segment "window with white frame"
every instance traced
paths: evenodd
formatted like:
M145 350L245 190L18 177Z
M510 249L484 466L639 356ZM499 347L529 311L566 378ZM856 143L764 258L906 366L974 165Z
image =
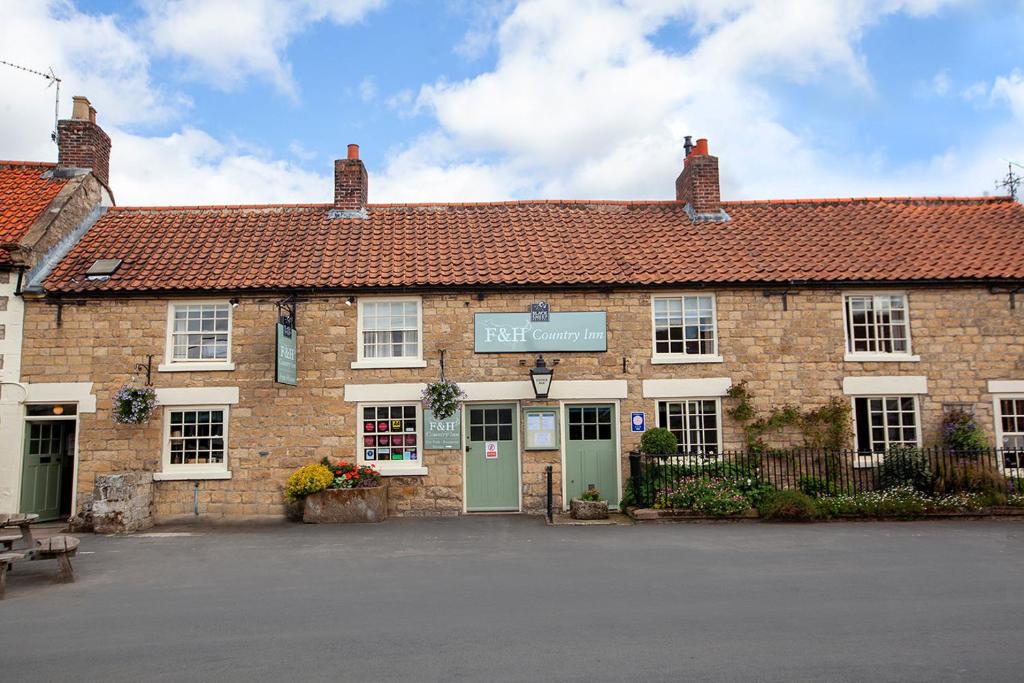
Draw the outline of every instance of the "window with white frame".
M378 362L388 364L422 360L421 333L422 328L421 311L421 301L417 299L384 299L380 300L368 299L359 301L359 329L360 333L358 356L360 362Z
M1014 397L1001 397L997 399L998 413L997 418L998 434L1001 441L997 444L1003 449L1004 466L1008 469L1024 469L1024 396L1016 396Z
M677 439L679 453L717 453L720 449L720 402L716 399L690 399L686 400L675 400L657 401L658 426L669 430Z
M857 450L863 453L883 453L892 446L919 446L917 399L913 396L881 396L879 397L854 397Z
M218 406L174 407L164 408L164 449L163 468L165 473L182 473L227 472L228 406Z
M358 407L360 418L360 460L367 464L374 464L384 473L388 467L422 467L421 430L421 416L419 403L405 403L397 404L362 404Z
M170 304L168 340L168 359L170 363L226 363L230 361L232 307L228 302L197 303L174 303Z
M652 296L654 358L683 360L713 357L717 355L717 342L715 304L714 296L708 295Z
M847 346L847 353L851 355L907 355L911 354L910 345L909 314L905 294L851 294L844 297Z

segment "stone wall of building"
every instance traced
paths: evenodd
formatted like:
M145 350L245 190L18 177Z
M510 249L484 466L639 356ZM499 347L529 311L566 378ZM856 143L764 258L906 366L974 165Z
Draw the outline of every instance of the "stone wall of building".
M23 296L15 293L18 285L18 272L12 268L0 268L0 444L20 444L24 425L22 401L25 393L17 384L22 381L21 362L23 327ZM11 252L15 263L29 269L37 265L47 252L73 232L97 205L104 201L105 190L91 174L71 178L19 241L19 248ZM0 511L13 511L20 508L22 448L0 448ZM24 288L28 283L27 270L21 284Z
M987 379L1024 379L1024 306L1011 311L1007 296L979 288L908 289L914 362L844 362L842 289L804 288L789 296L786 312L779 297L765 297L761 289L718 289L715 293L722 363L652 364L651 291L492 292L481 298L469 293L429 293L423 294L424 368L355 369L357 306L345 306L345 296L309 296L298 307L298 387L274 384L276 296L243 296L233 315L232 372L153 372L156 387L239 387L240 401L230 409L228 457L232 479L200 482L200 509L202 516L282 516L282 483L294 468L322 457L354 458L357 426L356 404L344 400L346 384L427 382L437 377L439 350L446 349L446 376L458 382L526 380L529 354L474 354L473 347L474 312L526 312L531 302L547 300L553 311L607 311L609 349L604 353L549 353L548 360L559 359L553 380L627 380L628 396L618 407L622 457L639 442L627 424L630 411L644 411L653 427L656 401L642 396L643 379L728 377L732 382L746 381L758 411L789 403L809 409L841 396L843 377L863 375L925 375L930 393L920 399L925 443L937 442L944 402L969 402L992 436L993 410ZM81 416L78 474L78 491L91 492L98 475L132 469L160 471L162 442L160 410L148 426L122 426L111 422L111 396L133 374L133 366L154 354L154 368L165 355L167 299L93 299L84 307L65 307L63 326L56 326L55 307L29 301L26 313L23 376L27 382L93 382L98 411ZM391 513L406 515L442 515L462 512L462 453L426 450L422 458L429 475L391 478ZM544 505L544 466L554 464L556 497L561 487L561 453L557 451L522 451L523 510L540 511ZM193 482L163 480L154 485L154 512L158 521L193 515ZM725 417L724 447L743 447L743 430ZM542 404L523 400L521 407Z

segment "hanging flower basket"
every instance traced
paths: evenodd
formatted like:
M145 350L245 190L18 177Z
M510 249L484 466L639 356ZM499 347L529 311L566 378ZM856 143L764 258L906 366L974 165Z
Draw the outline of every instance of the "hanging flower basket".
M151 386L137 386L130 384L125 384L115 394L113 400L113 419L115 423L124 424L144 424L148 422L157 404L155 389Z
M427 385L422 394L423 406L432 411L436 419L442 420L446 419L455 413L466 396L465 392L454 382L442 379Z

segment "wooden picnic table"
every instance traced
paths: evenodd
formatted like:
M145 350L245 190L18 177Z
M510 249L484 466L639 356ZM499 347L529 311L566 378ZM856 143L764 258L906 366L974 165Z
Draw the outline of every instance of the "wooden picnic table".
M74 574L70 558L76 554L80 543L78 538L64 535L56 535L38 541L32 549L14 552L0 552L0 600L4 597L7 573L16 561L31 561L56 559L58 563L58 575L57 580L61 582L74 582Z
M21 537L25 543L23 549L31 549L35 547L35 543L32 534L31 525L38 521L40 515L33 513L16 513L14 514L0 514L0 530L4 528L18 527L21 533ZM5 540L0 542L4 544L7 550L12 549ZM4 534L0 531L0 537L5 537L10 534Z
M25 553L20 553L8 552L6 553L0 553L0 600L5 596L7 569L17 560L25 559Z

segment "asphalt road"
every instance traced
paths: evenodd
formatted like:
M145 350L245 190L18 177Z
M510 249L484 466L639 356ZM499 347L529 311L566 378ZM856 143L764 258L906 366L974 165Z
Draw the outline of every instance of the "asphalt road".
M489 516L451 520L397 520L374 526L281 525L255 528L201 528L186 536L83 537L75 585L51 584L54 562L20 565L9 579L7 599L0 603L0 679L7 681L370 681L397 680L544 681L818 680L1019 681L1024 679L1024 524L1004 522L848 523L810 525L710 524L633 527L547 527L537 518Z

